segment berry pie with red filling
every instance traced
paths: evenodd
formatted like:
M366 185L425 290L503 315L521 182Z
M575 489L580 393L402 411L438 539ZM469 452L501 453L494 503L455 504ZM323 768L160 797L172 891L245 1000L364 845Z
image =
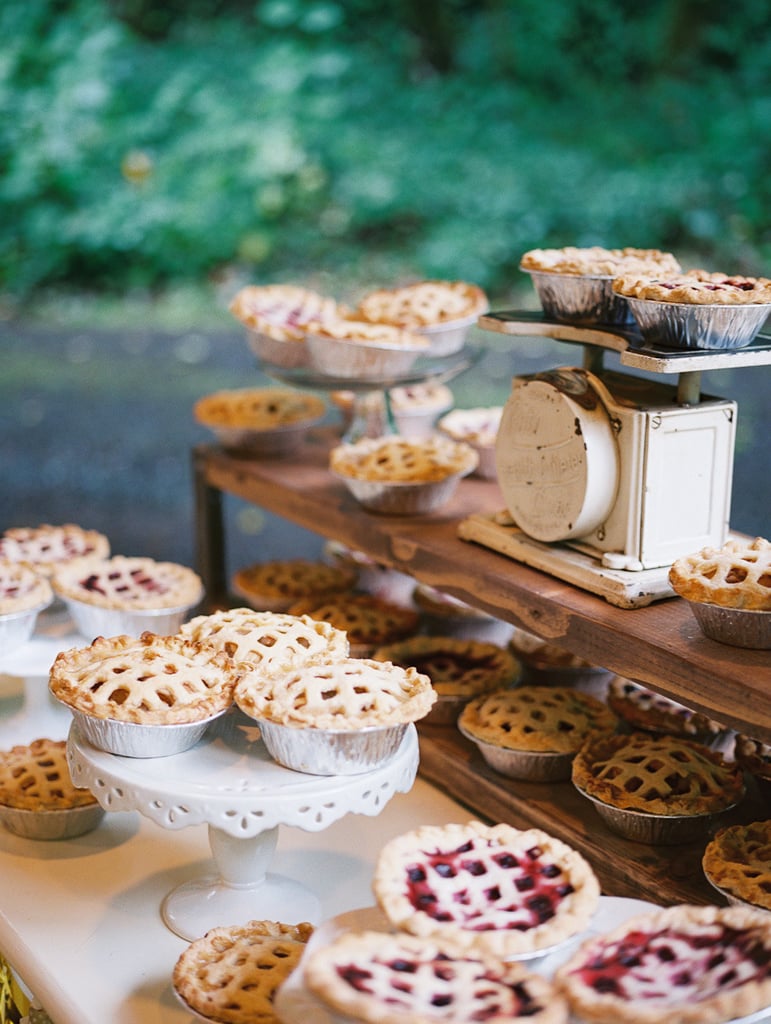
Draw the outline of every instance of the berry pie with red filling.
M49 576L60 567L76 558L89 557L107 558L110 552L109 540L97 531L85 529L75 524L54 525L42 524L36 527L13 527L6 530L0 538L0 560L27 564L40 574Z
M613 291L620 295L663 302L705 305L739 305L771 303L771 280L767 279L709 272L700 268L681 274L666 276L644 276L633 273L619 275L613 282Z
M193 606L201 599L203 591L202 581L194 571L184 566L169 562L159 562L146 557L129 557L117 555L109 559L78 559L56 572L52 579L53 590L63 598L103 608L131 610L180 608Z

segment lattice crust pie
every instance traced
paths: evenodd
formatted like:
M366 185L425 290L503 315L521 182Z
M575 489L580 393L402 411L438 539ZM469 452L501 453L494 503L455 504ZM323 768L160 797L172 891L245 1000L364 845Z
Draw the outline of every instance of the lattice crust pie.
M355 314L365 321L390 324L411 330L415 330L480 315L489 308L486 294L477 285L461 281L427 280L392 289L380 289L370 292L361 300Z
M607 699L609 707L622 719L633 728L653 732L693 738L705 742L716 739L725 732L725 728L702 713L693 710L637 683L616 675L609 683Z
M699 552L681 557L674 562L669 573L669 581L676 593L690 601L748 610L771 610L771 541L758 537L751 541L730 540L720 549L706 547Z
M243 925L213 928L186 948L176 962L172 977L173 987L184 1003L195 1012L215 1022L226 1024L276 1024L278 1018L274 1012L273 1003L277 990L297 966L313 931L309 922L292 925L270 921L251 921Z
M613 731L617 723L615 715L603 702L588 694L568 687L541 685L524 685L477 698L469 703L462 713L458 724L465 732L482 741L514 750L569 753L577 750L592 731Z
M345 632L352 648L367 648L372 651L375 646L400 640L416 631L419 624L419 614L414 610L373 595L362 593L348 592L341 594L330 594L320 598L310 598L294 603L289 610L296 615L307 615Z
M289 284L278 284L262 286L247 286L240 290L231 301L230 312L247 327L279 341L302 341L309 323L331 321L340 316L341 310L336 301L309 289Z
M233 589L258 610L286 611L294 601L309 597L349 590L354 584L358 574L351 566L334 565L302 558L281 560L272 560L243 567L233 575Z
M708 305L739 305L771 303L771 280L764 278L746 277L739 275L733 276L696 269L683 274L662 276L657 273L651 276L640 276L636 272L619 274L613 282L613 291L621 295L663 302Z
M702 860L702 867L709 881L732 897L771 911L771 820L728 826L719 830L705 848Z
M34 811L67 809L96 804L96 797L88 790L75 787L72 782L66 756L66 740L57 741L46 738L39 738L26 745L19 745L0 753L0 804L14 808Z
M771 1005L771 917L762 911L732 907L678 905L636 916L613 931L587 940L568 962L557 970L554 981L568 999L572 1012L582 1020L604 1024L713 1024L747 1016Z
M174 724L199 721L226 709L232 702L233 690L239 675L231 660L222 650L177 636L162 637L146 631L138 639L125 635L109 638L97 637L89 647L72 649L58 653L50 672L49 688L57 699L89 716L143 724Z
M378 856L372 886L379 905L393 926L418 936L431 937L460 952L504 958L548 948L584 930L598 906L599 884L590 866L577 851L537 828L520 831L506 824L489 826L473 821L463 824L422 827L389 841Z
M759 780L771 785L771 746L747 736L741 734L736 736L734 755L737 762L741 767Z
M736 764L727 762L717 753L702 745L683 738L634 733L628 735L599 735L588 738L573 762L573 780L577 787L592 797L617 808L637 810L663 816L708 814L721 811L736 803L744 796L743 776Z
M242 703L246 689L237 689L236 697L243 710L252 717L294 727L342 730L353 730L374 726L385 726L415 721L427 714L436 698L428 678L411 668L406 669L369 659L347 658L333 662L304 666L290 673L265 677L255 674L252 685L248 689L248 702Z
M419 483L439 481L457 473L466 472L474 468L478 460L477 454L466 444L439 437L415 440L396 435L379 438L364 438L355 443L337 446L330 454L330 469L343 476L361 480L394 483Z
M411 666L429 677L439 696L471 697L515 682L519 672L519 664L511 653L494 643L449 637L419 635L400 642L382 646L372 655L377 660L393 662L404 667Z
M106 559L110 551L109 540L102 534L93 530L88 530L74 524L54 525L42 524L36 527L14 527L5 531L0 539L0 560L25 563L44 575L51 575L55 570L73 559L90 556Z
M193 570L173 562L158 562L148 557L129 557L116 555L108 559L78 559L58 570L51 579L54 591L63 597L104 608L133 610L148 609L162 609L195 605L201 598L203 590L201 579Z
M434 940L403 934L388 934L376 932L349 932L338 937L326 946L310 951L303 965L306 986L336 1013L372 1024L427 1024L434 1021L449 1024L466 1024L476 1021L498 1024L525 1020L534 1024L563 1024L567 1019L567 1004L546 978L529 971L519 964L472 956L455 956Z
M520 263L522 269L574 275L607 276L615 277L627 271L646 272L678 272L681 266L673 254L655 249L648 249L629 247L609 249L601 246L581 247L568 246L561 248L532 249L522 256Z
M274 388L245 388L232 390L223 390L204 396L195 403L193 410L195 419L206 426L215 427L247 428L255 430L271 430L322 416L326 407L324 401L316 396L288 389Z
M25 564L0 561L0 616L43 607L53 599L53 592L47 579Z
M332 321L311 323L308 328L308 332L319 338L347 342L363 346L383 346L418 352L427 351L430 346L429 340L421 335L390 324L382 323L371 323L367 321L341 318Z

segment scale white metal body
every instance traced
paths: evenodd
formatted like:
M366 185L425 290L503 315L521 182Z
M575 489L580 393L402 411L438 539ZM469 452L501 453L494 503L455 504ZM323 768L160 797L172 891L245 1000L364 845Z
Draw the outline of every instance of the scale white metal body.
M480 319L481 328L508 334L545 336L586 345L584 365L517 377L503 411L496 448L497 475L506 508L495 516L475 515L462 522L459 534L594 592L623 607L637 607L672 594L667 575L674 558L709 545L720 547L728 537L737 406L732 400L700 395L700 370L771 363L771 347L764 338L744 349L701 352L644 349L634 328L581 328L546 320L541 313L494 313ZM619 351L623 365L679 376L677 385L602 368L603 349Z

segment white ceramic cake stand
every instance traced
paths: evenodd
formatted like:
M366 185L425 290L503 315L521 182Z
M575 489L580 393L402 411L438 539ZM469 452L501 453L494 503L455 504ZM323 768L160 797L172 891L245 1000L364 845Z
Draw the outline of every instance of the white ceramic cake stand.
M397 753L384 765L360 775L313 776L285 768L274 762L260 740L256 723L236 709L216 721L194 748L163 758L130 758L103 752L85 739L73 723L68 737L68 761L75 785L92 790L105 811L137 810L164 828L172 830L205 823L217 872L183 883L166 895L161 907L162 918L172 931L190 942L215 926L261 919L319 922L321 905L317 894L296 880L268 871L278 839L279 824L318 832L351 812L375 817L397 792L409 792L414 782L420 757L415 726L410 724Z

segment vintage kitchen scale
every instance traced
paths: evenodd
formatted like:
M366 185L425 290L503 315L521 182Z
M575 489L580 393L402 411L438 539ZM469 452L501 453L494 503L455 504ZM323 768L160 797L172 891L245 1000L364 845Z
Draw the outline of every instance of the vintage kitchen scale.
M512 311L487 314L479 319L480 328L509 335L547 337L584 346L583 364L514 378L511 394L504 406L496 448L497 477L507 507L496 515L474 514L460 524L459 535L597 594L619 607L635 608L672 595L667 577L674 558L709 545L720 547L728 538L737 402L700 394L700 371L771 363L771 338L760 334L747 348L699 350L645 348L636 326L582 327L551 320L541 313ZM607 350L618 352L621 366L678 377L676 384L605 369L602 360Z

